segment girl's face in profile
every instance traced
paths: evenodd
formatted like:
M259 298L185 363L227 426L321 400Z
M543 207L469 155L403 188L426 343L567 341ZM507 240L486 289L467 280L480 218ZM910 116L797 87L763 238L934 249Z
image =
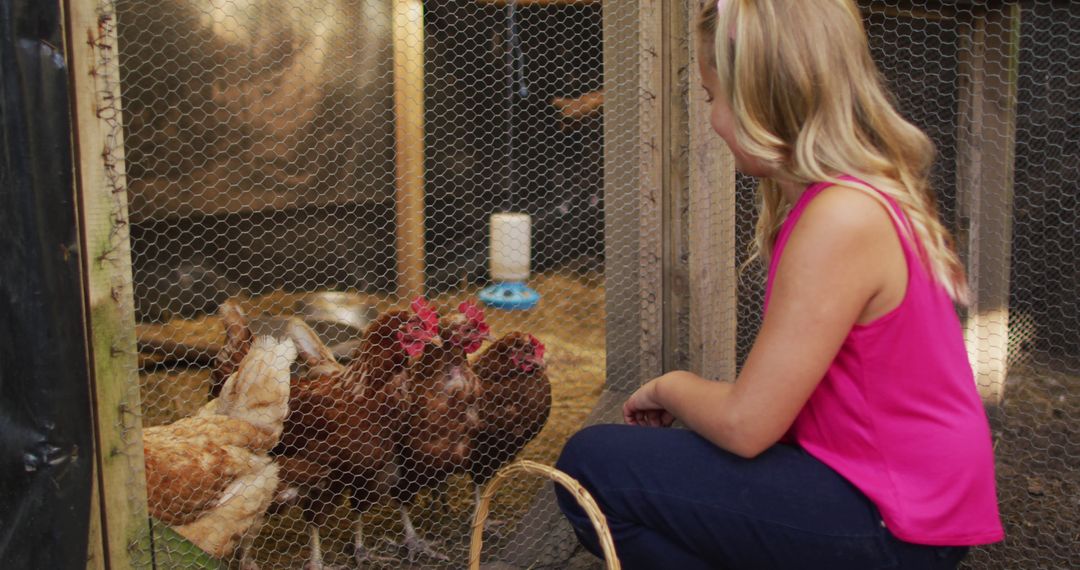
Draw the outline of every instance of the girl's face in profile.
M734 119L730 105L726 98L720 95L720 84L716 69L710 65L707 50L711 47L707 45L702 47L698 61L702 79L702 85L707 94L707 100L710 104L710 122L713 129L724 141L734 155L737 170L747 175L759 177L767 177L769 173L758 160L745 153L736 140Z

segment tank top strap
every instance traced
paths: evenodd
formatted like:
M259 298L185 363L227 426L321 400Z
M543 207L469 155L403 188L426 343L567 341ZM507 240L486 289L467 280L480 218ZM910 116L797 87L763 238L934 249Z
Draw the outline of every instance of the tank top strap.
M922 271L926 267L922 264L925 257L925 250L915 236L915 232L910 220L906 213L896 200L873 185L865 181L850 175L843 175L838 178L864 185L873 190L887 202L891 209L891 214L890 218L900 241L909 265L909 270L915 270Z
M812 200L825 189L836 184L827 181L813 183L809 185L789 211L775 239L769 264L764 301L764 307L767 308L772 289L774 278L784 249L795 227ZM909 219L901 207L894 199L864 180L848 175L840 175L838 179L859 183L873 190L886 201L891 210L890 218L900 241L910 271L924 272L923 260L923 249L917 241Z

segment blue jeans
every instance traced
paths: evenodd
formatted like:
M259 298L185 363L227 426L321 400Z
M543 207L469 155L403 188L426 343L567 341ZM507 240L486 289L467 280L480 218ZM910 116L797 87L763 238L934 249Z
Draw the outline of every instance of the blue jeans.
M864 495L834 471L799 448L778 444L751 461L728 453L688 430L599 424L585 429L569 439L556 466L578 480L591 492L608 519L620 561L625 569L753 569L845 570L900 569L938 570L954 569L967 552L967 547L938 547L910 544L894 538L884 526L875 507ZM571 495L557 488L558 503L585 547L599 556L602 552L590 522Z

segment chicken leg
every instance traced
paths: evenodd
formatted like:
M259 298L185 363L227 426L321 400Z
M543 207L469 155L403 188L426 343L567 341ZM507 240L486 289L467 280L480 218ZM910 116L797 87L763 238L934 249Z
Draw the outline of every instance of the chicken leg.
M379 556L374 554L364 545L363 534L363 526L359 514L354 525L353 554L358 568L363 568L366 563L371 562L382 563L387 564L399 561L395 558L387 556Z
M440 561L450 561L447 556L438 552L426 541L421 538L413 525L406 505L402 504L400 507L405 534L404 540L402 544L408 551L408 558L409 562L415 561L417 555L424 555Z
M347 570L342 566L328 566L324 564L322 554L320 533L318 524L313 523L309 523L309 548L310 552L308 562L304 565L303 570Z
M321 548L321 543L318 526L313 523L309 525L309 562L305 565L304 570L324 570Z

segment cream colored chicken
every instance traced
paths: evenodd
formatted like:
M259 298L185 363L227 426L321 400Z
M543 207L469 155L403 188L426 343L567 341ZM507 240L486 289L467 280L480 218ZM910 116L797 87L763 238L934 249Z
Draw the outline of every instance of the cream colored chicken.
M263 515L273 499L278 483L278 467L267 454L280 439L284 419L287 415L291 365L297 355L293 341L259 337L235 373L226 380L220 396L203 407L196 415L167 425L147 428L143 432L145 454L148 501L151 515L211 555L222 558L232 555L239 545L242 568L249 569L256 567L248 557L248 550L261 525Z

